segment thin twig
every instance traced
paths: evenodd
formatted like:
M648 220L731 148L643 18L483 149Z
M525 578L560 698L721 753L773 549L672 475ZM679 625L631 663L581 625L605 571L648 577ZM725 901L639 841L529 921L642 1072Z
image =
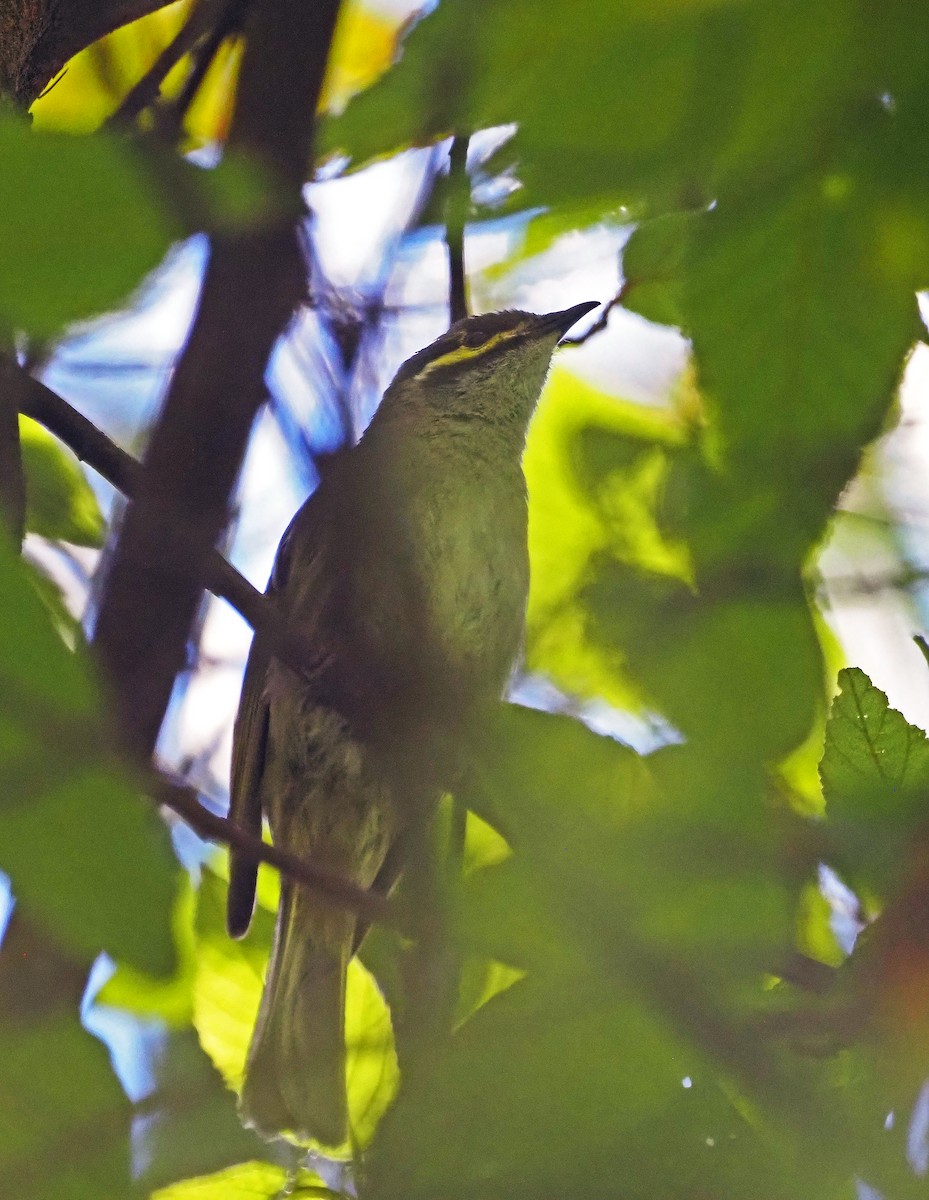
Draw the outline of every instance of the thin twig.
M209 30L222 6L222 0L198 0L187 20L172 40L162 51L152 66L130 90L103 126L127 126L158 100L163 83L169 73Z
M582 345L592 337L606 328L608 323L610 313L612 309L622 304L627 294L629 285L627 280L604 307L599 317L589 329L579 336L561 339L560 346L577 346Z
M176 135L220 48L226 40L240 32L250 0L225 0L222 11L193 53L194 61L190 72L177 97L159 109L158 126L162 134L172 139Z
M469 136L454 136L449 152L448 190L446 209L446 238L449 262L449 301L450 319L452 323L468 316L468 309L464 257L464 235L470 200L470 183L467 171Z
M0 344L0 522L13 538L17 547L21 546L25 531L26 505L25 483L19 434L16 398L16 375L19 369L12 354L5 351L4 347Z
M230 820L210 811L200 802L194 789L159 773L151 777L150 790L157 801L178 815L199 834L205 838L229 845L253 861L264 863L277 869L289 879L305 886L336 907L348 910L367 920L399 928L400 923L389 900L384 895L366 890L346 878L263 841Z

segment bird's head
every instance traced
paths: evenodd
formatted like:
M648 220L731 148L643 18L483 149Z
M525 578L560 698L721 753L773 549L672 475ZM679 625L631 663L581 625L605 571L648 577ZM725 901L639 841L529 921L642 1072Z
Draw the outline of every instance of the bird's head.
M579 318L597 306L596 302L585 302L567 309L542 315L513 310L468 317L455 323L447 332L402 364L384 398L384 410L406 408L459 421L474 421L525 428L541 392L553 352L559 341Z

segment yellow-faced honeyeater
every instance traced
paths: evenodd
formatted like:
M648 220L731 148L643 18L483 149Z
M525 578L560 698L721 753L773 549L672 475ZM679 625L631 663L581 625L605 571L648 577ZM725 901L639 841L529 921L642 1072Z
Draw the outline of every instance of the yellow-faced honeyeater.
M266 813L275 844L368 888L389 889L402 867L404 830L452 786L456 755L470 726L503 695L521 644L528 593L527 504L521 461L527 429L559 339L594 303L544 315L510 311L466 318L402 365L359 444L334 460L283 536L268 589L284 619L313 650L313 669L298 673L273 657L259 636L250 652L234 734L231 818L257 834ZM284 879L271 960L247 1062L241 1105L244 1119L267 1134L285 1131L335 1145L347 1134L344 1032L345 969L361 934L353 914L320 904L311 892ZM232 851L228 929L238 937L248 929L254 903L256 866Z

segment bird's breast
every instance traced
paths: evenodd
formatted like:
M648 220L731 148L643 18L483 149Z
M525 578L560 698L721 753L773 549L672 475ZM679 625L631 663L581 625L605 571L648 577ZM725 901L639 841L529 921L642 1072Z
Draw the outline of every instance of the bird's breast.
M517 477L451 476L424 498L417 514L413 535L419 542L419 567L430 635L450 670L475 678L488 692L502 689L521 643L528 589L527 522L525 495L521 474Z

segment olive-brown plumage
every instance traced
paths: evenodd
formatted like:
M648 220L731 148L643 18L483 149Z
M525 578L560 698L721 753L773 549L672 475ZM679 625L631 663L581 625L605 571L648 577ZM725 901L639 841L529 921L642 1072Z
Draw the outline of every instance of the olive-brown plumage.
M593 303L545 316L513 311L468 318L402 365L359 445L335 459L284 535L268 589L286 618L319 653L312 673L299 676L271 657L258 637L249 657L234 734L231 818L257 832L265 811L276 843L368 887L390 887L401 863L404 829L428 813L443 788L453 787L457 760L470 725L501 696L520 648L528 590L526 490L520 463L526 431L559 338ZM346 1137L348 1121L344 1065L344 997L346 968L358 936L353 916L322 905L308 892L284 881L271 961L246 1067L241 1106L245 1120L268 1135L285 1131L336 1146ZM246 932L254 903L255 867L232 852L228 919L231 934Z

